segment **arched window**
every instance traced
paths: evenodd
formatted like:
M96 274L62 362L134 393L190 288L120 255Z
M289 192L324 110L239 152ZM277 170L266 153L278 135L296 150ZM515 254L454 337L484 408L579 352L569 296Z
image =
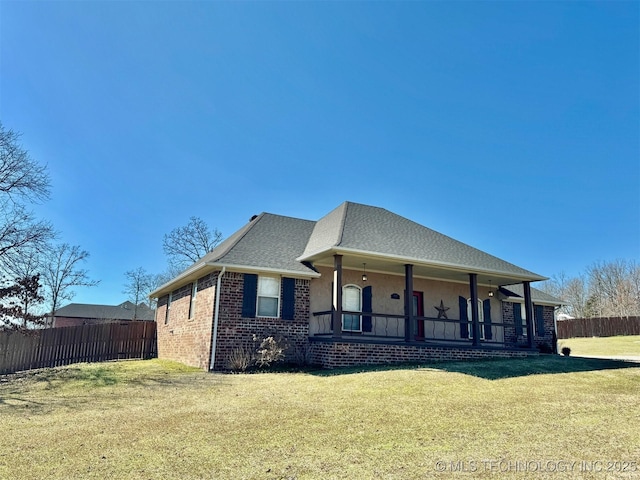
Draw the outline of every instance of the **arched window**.
M342 310L351 313L344 313L342 320L342 331L362 332L361 314L352 312L362 312L362 290L359 286L350 284L343 286L342 299Z

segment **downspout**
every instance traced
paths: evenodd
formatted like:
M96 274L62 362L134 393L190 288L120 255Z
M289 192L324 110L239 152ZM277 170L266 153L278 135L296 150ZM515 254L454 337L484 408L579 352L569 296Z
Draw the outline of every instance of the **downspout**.
M214 370L216 351L217 337L218 324L219 318L220 296L221 280L226 270L226 266L223 266L222 269L218 275L215 295L214 320L213 334L212 342L211 357L209 369L210 371Z
M554 307L553 319L554 321L554 329L555 343L556 344L552 345L553 353L556 354L558 353L558 340L557 317L557 313L561 307L562 306L560 306Z

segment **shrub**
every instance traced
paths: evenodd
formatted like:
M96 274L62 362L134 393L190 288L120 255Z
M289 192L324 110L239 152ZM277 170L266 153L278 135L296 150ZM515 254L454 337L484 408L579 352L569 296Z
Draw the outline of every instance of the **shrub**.
M306 343L301 345L296 346L294 352L294 363L300 367L307 366L311 365L312 361L311 353L311 349L310 344Z
M562 355L569 357L567 356L570 356L571 349L568 347L564 347L561 349Z
M283 360L285 356L284 351L286 349L286 345L282 338L275 338L272 336L268 336L261 341L256 353L256 362L259 367L268 366L272 364ZM254 342L257 342L257 338L254 334Z
M231 370L237 372L244 372L253 364L254 360L254 355L252 349L245 347L238 347L233 349L228 358L227 367Z

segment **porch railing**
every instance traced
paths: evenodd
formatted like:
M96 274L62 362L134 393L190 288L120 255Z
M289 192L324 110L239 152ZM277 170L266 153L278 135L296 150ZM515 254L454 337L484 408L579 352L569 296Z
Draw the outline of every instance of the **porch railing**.
M456 319L448 319L428 317L413 317L413 321L410 327L409 342L422 342L446 344L462 344L471 345L473 341L473 326L471 321L466 322L467 329L464 333L463 321ZM343 315L359 318L359 330L342 330L342 337L349 338L361 338L363 341L381 339L397 341L405 341L405 326L406 316L402 315L378 313L343 311ZM479 344L486 345L512 347L524 347L525 343L518 343L515 335L506 331L509 327L513 329L515 325L499 322L481 322ZM313 312L314 321L310 329L313 336L333 336L332 311Z

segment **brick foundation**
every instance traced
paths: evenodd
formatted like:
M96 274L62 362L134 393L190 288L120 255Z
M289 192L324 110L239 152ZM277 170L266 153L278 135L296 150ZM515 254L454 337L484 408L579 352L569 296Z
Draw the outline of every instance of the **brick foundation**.
M467 360L489 358L506 358L534 356L538 355L538 351L522 350L512 350L481 348L460 348L445 346L429 347L398 344L364 343L313 339L310 344L312 363L327 368L335 368L359 365L379 365L436 361Z

